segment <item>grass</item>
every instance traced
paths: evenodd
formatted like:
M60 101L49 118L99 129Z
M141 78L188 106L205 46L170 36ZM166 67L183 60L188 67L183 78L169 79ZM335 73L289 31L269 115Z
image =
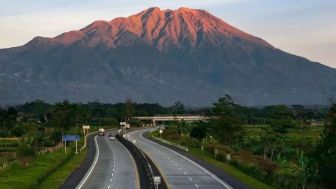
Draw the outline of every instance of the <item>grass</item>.
M43 188L49 188L52 186L56 188L68 177L69 172L70 172L77 167L77 164L72 166L70 162L79 164L85 153L85 152L80 153L80 155L74 157L73 148L67 148L67 155L64 154L64 148L61 148L55 152L40 155L30 162L28 166L25 167L18 164L15 164L11 167L1 172L0 173L0 188L13 189L18 189L16 188L24 189L37 188L41 184L48 187ZM68 171L67 175L64 171ZM51 185L46 185L49 183Z
M15 152L17 148L18 147L0 147L0 152Z
M206 161L212 164L221 169L232 176L249 186L249 187L257 189L272 189L274 188L250 176L231 166L225 163L219 161L215 159L210 157L202 156L201 151L200 149L193 148L189 148L189 153L193 154L194 155L198 158L202 160ZM148 135L151 136L155 135L155 132L153 132ZM177 141L173 141L171 142L175 142Z
M201 159L210 163L225 171L227 173L236 178L247 185L252 188L259 189L272 189L274 188L270 186L248 175L229 165L225 163L215 160L215 159L203 156L198 152L194 152L194 150L192 150L191 153L200 159Z
M288 133L286 134L289 139L294 138L305 138L306 140L308 139L314 141L318 141L320 138L320 134L322 133L323 129L323 127L317 126L305 126L307 127L299 128L294 128L288 129ZM266 128L271 127L268 125L246 125L244 126L246 130L247 136L255 136L264 133Z
M52 189L56 189L60 187L69 176L73 170L75 170L85 158L86 152L88 150L84 149L86 150L81 151L70 160L68 161L54 172L41 183L39 187L36 188L39 189L46 189L44 188Z

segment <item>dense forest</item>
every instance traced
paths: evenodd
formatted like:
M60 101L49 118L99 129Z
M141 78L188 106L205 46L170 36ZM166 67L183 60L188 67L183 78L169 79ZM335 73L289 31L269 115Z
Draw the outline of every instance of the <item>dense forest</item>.
M116 126L118 122L136 116L169 115L187 114L200 115L212 115L211 108L199 108L185 107L181 102L177 102L173 105L169 107L164 107L158 104L142 103L138 103L128 100L124 103L109 104L97 102L90 102L85 104L77 103L71 103L67 101L51 104L38 100L20 105L8 107L2 107L0 110L0 122L1 124L0 137L14 136L19 137L25 133L24 124L35 124L39 127L45 128L52 127L61 129L65 131L84 124L105 126L107 125ZM323 107L317 106L307 107L299 105L288 106L282 105L277 105L261 107L247 107L236 105L235 112L245 124L269 124L276 120L283 120L287 121L296 120L295 124L303 126L304 125L318 123L323 121L328 111L328 107ZM135 121L134 126L139 126Z

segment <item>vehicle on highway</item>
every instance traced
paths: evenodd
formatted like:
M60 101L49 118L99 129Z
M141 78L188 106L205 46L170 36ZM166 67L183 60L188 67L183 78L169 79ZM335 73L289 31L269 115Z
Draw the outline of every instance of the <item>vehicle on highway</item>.
M110 141L111 140L115 140L115 135L111 134L109 134Z
M99 136L104 136L105 134L105 129L103 128L99 128L98 135Z

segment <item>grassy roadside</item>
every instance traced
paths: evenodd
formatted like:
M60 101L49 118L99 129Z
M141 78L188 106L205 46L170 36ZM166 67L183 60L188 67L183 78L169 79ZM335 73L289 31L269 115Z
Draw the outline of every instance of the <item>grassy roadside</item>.
M225 163L219 161L213 158L202 156L202 155L200 151L201 150L189 148L189 153L193 154L195 156L200 159L210 163L221 169L232 176L244 183L250 187L256 189L274 189L274 188L250 176L231 166ZM150 132L148 136L150 136L152 139L154 135L153 131L151 134ZM170 141L173 142L175 141Z
M41 184L48 187L40 187L43 188L51 188L51 186L58 188L64 181L68 176L69 172L75 169L84 157L86 152L84 151L76 156L73 148L67 148L67 155L64 154L64 148L61 148L53 153L49 153L37 156L34 160L32 160L28 166L22 166L15 164L7 170L3 170L0 174L0 188L12 189L16 189L18 188L23 189L38 188ZM72 163L79 163L75 164Z
M206 161L225 171L227 173L241 181L252 188L259 189L274 189L274 188L252 177L229 165L212 158L204 156L201 155L201 151L200 153L199 150L192 149L191 148L189 152L194 155L198 158L202 160Z
M71 173L73 171L79 166L84 159L86 155L87 150L86 149L80 152L60 167L42 182L36 189L46 189L44 188L52 189L56 189L60 187L69 176Z

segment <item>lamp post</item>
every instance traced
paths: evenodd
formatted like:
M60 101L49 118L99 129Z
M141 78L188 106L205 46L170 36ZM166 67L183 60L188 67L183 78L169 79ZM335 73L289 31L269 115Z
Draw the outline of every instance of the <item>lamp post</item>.
M160 139L161 137L161 135L163 131L161 128L159 131L160 135Z

